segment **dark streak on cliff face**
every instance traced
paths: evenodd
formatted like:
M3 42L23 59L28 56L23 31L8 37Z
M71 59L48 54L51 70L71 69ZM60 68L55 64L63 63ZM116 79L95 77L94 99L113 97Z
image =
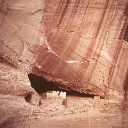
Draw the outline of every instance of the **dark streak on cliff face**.
M122 121L123 123L126 118L125 114L128 112L128 69L125 77L124 85L123 83L124 87L123 85L124 91L124 98L122 102ZM124 123L123 124L124 126Z
M128 70L125 77L124 86L124 101L125 103L128 99L127 95L128 97Z
M127 17L128 17L128 6L127 4L124 15Z
M127 6L124 13L125 17L125 22L122 30L120 35L120 39L127 41L128 41L128 12L127 14L128 10L127 12L128 7Z
M124 36L124 40L128 42L128 23L127 25Z
M122 105L122 113L127 113L127 111L128 103L127 105L128 99L128 69L127 72L125 76L125 80L123 85L124 93L124 99ZM124 26L125 26L124 30L124 34L122 35L124 40L128 42L128 3L127 6L126 6L124 14L126 17ZM122 120L124 120L125 119L123 115L122 116Z
M107 3L106 4L105 9L102 16L100 23L101 23L98 29L96 36L97 37L103 24L104 19L106 15L109 16L111 11L111 9L113 5L113 3L110 4L109 2L111 1L109 0L105 2ZM98 61L101 56L96 52L92 53L94 57L92 58L95 58L96 61L94 65L92 70L88 79L88 81L90 81L94 72L97 65ZM106 33L104 34L105 36L102 36L105 41L105 39L107 34L109 33L109 30L111 26L113 20L112 19L109 23L108 21L109 27L108 27L106 32L105 26L102 30L102 33ZM97 45L96 49L99 49L100 53L104 45L102 42L102 39L100 39L100 41L99 45ZM110 8L108 13L107 10L110 5ZM107 23L105 20L105 24L107 27ZM94 40L96 44L96 39L94 39ZM92 45L92 48L94 48L94 45ZM89 63L86 68L87 69L89 65Z
M63 10L61 16L57 25L58 28L60 25L61 24L66 12L69 5L70 0L66 0L66 2Z
M109 5L109 0L107 0L106 3L104 11L103 11L100 23L96 32L96 36L94 37L87 50L87 55L86 53L84 59L85 57L88 61L91 56L92 56L93 52L93 48L95 47L96 43L96 38L97 38L102 26L105 15L107 8ZM84 63L80 65L82 66L81 67L78 72L76 76L74 77L78 77L78 75L80 80L83 78L84 74L82 73L84 68L85 73L86 72L89 65L89 63ZM100 48L101 46L100 51L102 48L102 47L99 42ZM93 71L91 74L92 76ZM96 56L96 54L93 55ZM100 57L98 56L97 56L98 58ZM84 61L86 60L81 60ZM90 4L90 1L89 2ZM89 4L88 5L89 7Z
M108 84L110 87L113 80L113 78L117 64L120 53L122 48L123 43L124 39L126 41L128 41L128 36L127 38L128 34L128 23L127 16L125 19L125 22L119 36L119 40L116 46L115 53L114 53L112 66L110 67L109 74ZM127 14L128 5L125 9L124 13L125 17Z
M124 14L126 17L126 24L127 22L126 29L124 35L124 40L127 41L128 41L128 6L127 4Z

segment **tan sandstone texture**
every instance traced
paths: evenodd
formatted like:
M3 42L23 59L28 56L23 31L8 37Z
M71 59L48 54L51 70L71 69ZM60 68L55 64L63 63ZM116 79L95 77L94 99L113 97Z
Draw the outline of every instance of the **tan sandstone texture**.
M2 76L1 85L5 79L5 83L12 80L6 80L9 74L13 73L12 69L17 72L16 74L14 86L17 86L17 84L19 77L24 77L26 80L26 75L30 72L41 76L50 81L56 82L61 84L63 88L67 88L69 90L75 90L75 91L93 94L104 96L108 93L114 95L123 95L123 85L126 73L128 66L127 59L128 53L127 20L127 8L128 0L88 0L90 1L82 0L44 0L33 0L29 1L25 0L0 0L0 56L2 61L1 65L5 64L9 66L10 69L4 73L0 74ZM22 82L24 81L24 85L29 85L23 79ZM11 79L15 77L12 74ZM2 67L0 70L4 70Z
M105 100L108 100L106 104L110 101L110 103L119 103L126 102L128 98L128 0L0 0L0 100L0 113L3 111L4 115L7 110L8 116L9 123L10 121L11 109L19 111L23 106L24 110L21 111L23 117L25 116L29 116L39 108L35 108L33 103L28 104L22 97L28 97L34 94L37 96L37 92L31 86L31 82L28 77L29 74L33 74L40 77L49 82L54 83L57 87L63 91L73 92L77 93L98 95ZM98 106L100 100L100 98L95 102L91 102L94 106ZM126 108L125 103L118 109L122 114L122 109ZM39 101L39 104L46 103L47 101L40 102L43 99L34 98ZM3 118L0 114L0 119L6 124L6 118ZM31 108L28 115L23 114ZM45 113L48 109L42 107L41 111L46 109ZM40 88L46 85L40 84ZM73 109L68 111L69 113L74 110ZM119 116L122 120L125 118ZM6 104L8 101L11 105ZM63 110L60 115L65 112ZM120 128L123 128L121 124Z

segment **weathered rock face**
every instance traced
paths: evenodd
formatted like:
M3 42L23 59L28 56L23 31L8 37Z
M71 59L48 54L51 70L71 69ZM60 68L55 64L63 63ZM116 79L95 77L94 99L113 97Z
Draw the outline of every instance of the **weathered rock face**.
M20 91L20 94L26 90L26 92L34 91L31 87L30 82L27 75L30 70L31 64L34 63L35 59L35 51L36 53L35 45L39 44L38 42L39 30L41 23L42 17L43 1L39 0L33 0L29 1L25 0L15 0L17 1L11 0L0 0L0 56L1 60L0 67L0 84L1 88L0 91L1 93L3 89L2 87L4 87L5 92L8 93L12 92L11 90L15 91L16 93Z
M35 64L40 70L52 75L56 78L63 80L60 82L67 82L71 84L66 84L66 86L72 89L77 90L81 92L87 92L102 95L109 89L111 93L123 92L123 83L128 66L127 59L128 54L127 35L127 7L128 1L121 0L117 2L116 0L107 0L89 1L75 0L77 1L69 0L58 0L54 1L45 1L45 7L43 17L43 23L44 43L42 47L40 47L38 56Z
M80 91L78 92L90 93L103 96L108 92L113 95L123 94L123 84L128 66L127 58L128 54L128 34L127 36L128 28L128 15L127 8L128 0L91 0L87 1L83 0L37 0L27 1L23 0L13 1L4 0L0 2L0 9L1 13L0 18L1 22L0 27L0 37L1 43L0 52L1 58L14 65L15 64L19 70L25 73L31 72L35 74L40 75L48 80L56 82L62 84L64 89Z

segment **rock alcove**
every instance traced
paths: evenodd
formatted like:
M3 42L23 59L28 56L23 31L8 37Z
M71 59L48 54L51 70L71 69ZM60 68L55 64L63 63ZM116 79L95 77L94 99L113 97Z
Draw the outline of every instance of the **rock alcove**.
M50 91L61 91L59 92L63 91L61 92L66 92L67 96L72 96L85 97L94 98L95 95L94 94L84 93L80 93L76 91L72 90L70 90L62 89L59 84L55 83L51 81L47 81L47 80L40 76L38 76L34 74L31 73L29 74L28 75L32 88L34 88L36 92L40 95L43 93Z

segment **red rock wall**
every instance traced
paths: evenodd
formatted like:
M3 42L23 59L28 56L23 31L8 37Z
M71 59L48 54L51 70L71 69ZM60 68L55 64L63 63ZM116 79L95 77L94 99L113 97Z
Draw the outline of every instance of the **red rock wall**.
M0 56L8 65L11 64L14 68L14 66L24 74L31 72L36 74L41 75L47 79L62 84L64 88L75 90L80 92L97 94L98 95L104 95L108 92L112 95L118 95L123 92L123 83L128 66L127 60L128 52L128 37L127 39L128 20L127 15L128 17L127 8L128 0L59 0L34 0L28 1L24 0L14 1L0 0Z
M123 92L123 83L128 65L127 60L128 53L128 49L127 40L125 40L126 35L127 37L126 28L128 23L127 20L127 15L125 15L128 2L127 0L87 0L89 1L81 0L48 0L50 1L45 1L45 5L43 17L43 24L42 30L43 34L43 45L44 46L40 47L36 63L37 67L42 71L46 72L59 79L63 82L68 82L72 84L69 88L82 92L86 92L103 95L106 91L106 90L110 89L110 93L112 93L114 88L114 93Z

